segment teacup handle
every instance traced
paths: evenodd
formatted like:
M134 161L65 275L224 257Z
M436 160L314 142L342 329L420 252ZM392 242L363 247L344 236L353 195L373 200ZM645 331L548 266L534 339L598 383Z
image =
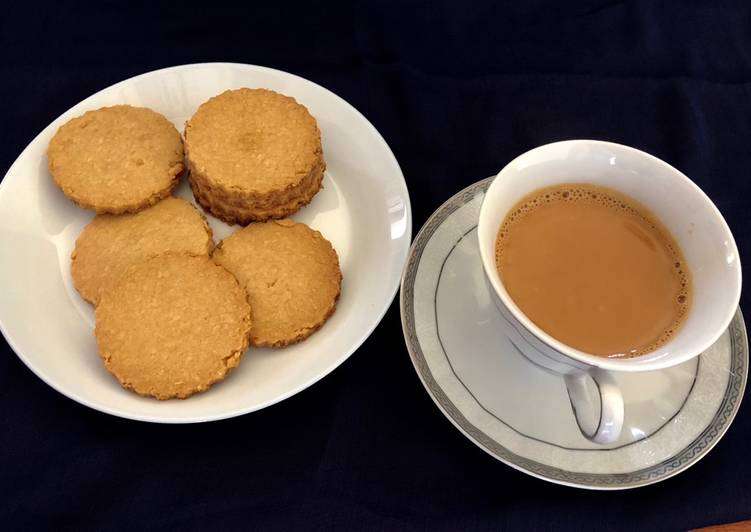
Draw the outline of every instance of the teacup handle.
M624 406L621 392L613 376L610 372L598 368L590 371L568 375L564 377L575 418L583 435L591 441L601 444L611 443L619 439L624 419ZM594 387L590 385L591 380L595 383Z

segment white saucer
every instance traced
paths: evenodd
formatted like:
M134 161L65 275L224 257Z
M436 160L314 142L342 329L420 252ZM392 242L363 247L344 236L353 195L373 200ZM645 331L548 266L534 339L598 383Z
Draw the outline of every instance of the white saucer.
M616 376L624 396L626 416L621 440L609 446L595 445L580 435L562 378L534 365L507 337L507 325L491 301L479 256L476 229L482 197L493 178L487 178L458 193L435 212L416 237L402 278L401 307L404 336L415 368L427 390L441 410L470 440L504 463L532 475L556 483L591 489L625 489L659 482L684 470L702 458L719 440L730 425L741 402L748 371L748 348L745 328L740 309L727 332L701 356L671 369L639 374L621 374Z
M36 137L14 162L0 186L0 329L23 362L47 384L76 401L106 413L141 420L176 423L200 422L235 416L266 407L292 395L322 378L343 362L372 332L390 305L398 287L411 236L411 211L407 189L400 169L390 149L374 127L346 101L322 87L292 74L252 65L213 63L173 67L148 73L115 84L87 98L56 119ZM311 111L321 129L324 155L327 165L323 189L310 204L291 217L321 231L337 249L343 274L342 293L335 313L320 330L305 341L281 350L249 349L239 366L226 380L187 400L156 401L127 392L107 373L96 352L92 309L77 293L70 279L70 255L77 237L93 214L76 207L57 189L47 171L46 146L57 128L71 118L92 109L122 103L151 108L165 115L182 132L185 122L203 101L228 89L241 87L266 87L294 97ZM207 215L217 241L237 229ZM184 181L174 193L192 201L188 185Z

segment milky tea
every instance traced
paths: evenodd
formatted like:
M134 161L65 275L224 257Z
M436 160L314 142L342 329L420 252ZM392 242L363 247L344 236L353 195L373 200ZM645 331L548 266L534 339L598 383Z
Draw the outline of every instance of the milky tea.
M669 340L683 324L691 304L691 277L681 251L672 236L652 213L633 199L612 189L586 184L564 184L538 190L524 197L503 220L496 241L496 265L503 284L512 300L528 318L548 334L571 347L587 353L605 357L634 357L653 351Z

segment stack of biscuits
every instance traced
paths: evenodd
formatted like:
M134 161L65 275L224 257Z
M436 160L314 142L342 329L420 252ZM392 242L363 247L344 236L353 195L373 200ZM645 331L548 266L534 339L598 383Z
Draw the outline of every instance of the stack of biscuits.
M248 346L282 347L304 339L321 327L336 309L342 278L336 251L317 230L285 218L309 202L321 188L325 166L316 119L295 99L264 89L239 89L220 94L201 105L185 127L185 154L195 200L210 214L226 222L246 225L215 246L212 231L204 215L189 202L169 196L184 169L183 141L173 124L153 110L121 105L90 111L64 124L48 144L48 167L55 183L71 201L98 213L78 237L71 259L71 277L80 295L95 307L97 350L107 370L126 388L157 399L184 398L207 389L238 365Z
M295 212L301 207L308 204L321 187L325 168L322 151L320 132L315 121L306 108L291 98L266 89L243 89L229 90L204 102L185 126L186 156L190 173L190 183L196 200L210 213L228 223L247 224L251 222L282 218Z

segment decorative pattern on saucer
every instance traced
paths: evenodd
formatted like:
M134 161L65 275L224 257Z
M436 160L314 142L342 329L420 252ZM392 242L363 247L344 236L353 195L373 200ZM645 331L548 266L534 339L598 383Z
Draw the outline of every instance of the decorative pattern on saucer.
M626 489L658 482L685 470L706 455L728 429L740 405L748 374L748 348L744 322L739 309L727 332L703 355L671 369L637 374L620 374L616 376L625 398L626 420L621 440L607 447L589 443L579 432L569 407L562 379L530 364L512 341L508 329L490 299L477 247L476 225L483 196L493 178L487 178L458 193L437 210L415 238L402 280L401 295L402 323L407 347L416 370L431 397L452 423L479 447L506 464L547 481L589 489Z

